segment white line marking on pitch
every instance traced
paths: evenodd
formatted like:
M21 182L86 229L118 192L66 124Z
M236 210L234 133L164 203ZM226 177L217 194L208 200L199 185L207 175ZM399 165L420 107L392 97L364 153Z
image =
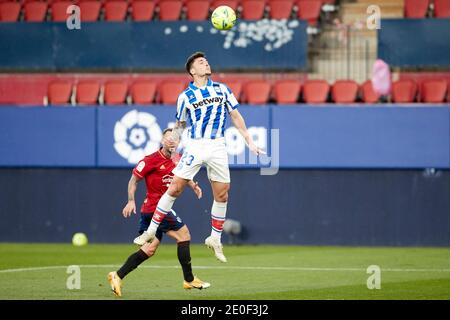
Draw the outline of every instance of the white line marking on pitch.
M366 272L366 269L362 268L332 268L310 267L270 267L250 266L246 267L232 266L194 266L195 269L208 269L215 270L213 269L228 270L252 270L275 271L345 271L343 272L351 271ZM68 265L66 266L51 266L37 267L21 268L0 270L0 273L9 273L18 272L37 271L59 269L66 269ZM382 271L391 272L450 272L450 269L412 269L390 268L381 268ZM138 268L151 269L162 269L171 268L178 269L181 267L179 266L148 265L150 266L141 266ZM120 265L78 265L82 268L110 268L112 269L120 267Z

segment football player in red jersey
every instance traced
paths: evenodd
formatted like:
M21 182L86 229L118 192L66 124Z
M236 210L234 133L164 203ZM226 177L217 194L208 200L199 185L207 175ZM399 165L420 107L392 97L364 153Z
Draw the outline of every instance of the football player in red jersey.
M169 187L173 177L172 171L180 158L180 154L172 155L173 143L170 144L172 149L169 146L169 139L172 129L165 129L163 133L162 146L157 152L147 156L138 163L134 169L128 185L128 202L124 208L122 213L124 217L129 217L132 213L136 214L135 194L138 182L145 179L147 190L146 197L141 207L140 234L148 228L159 200ZM150 243L146 243L136 252L129 256L124 265L118 271L108 273L108 280L115 295L121 296L121 281L125 276L150 257L154 255L162 239L164 233L176 240L177 244L177 255L182 268L184 279L183 286L186 290L194 288L199 289L208 288L210 284L202 281L193 275L191 266L190 247L190 234L188 228L177 215L173 209L166 216L158 228L155 239ZM202 191L198 184L191 180L189 184L199 199L202 197Z

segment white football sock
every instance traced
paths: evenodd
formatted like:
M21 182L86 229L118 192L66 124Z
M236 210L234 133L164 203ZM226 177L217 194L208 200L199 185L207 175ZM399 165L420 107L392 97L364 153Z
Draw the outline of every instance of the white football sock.
M212 223L211 236L219 240L220 241L223 228L223 225L225 221L227 206L227 202L217 202L214 200L211 212Z
M160 198L152 218L151 223L148 228L147 231L148 233L152 234L156 233L157 228L165 217L167 213L169 213L176 199L176 197L169 196L167 192Z

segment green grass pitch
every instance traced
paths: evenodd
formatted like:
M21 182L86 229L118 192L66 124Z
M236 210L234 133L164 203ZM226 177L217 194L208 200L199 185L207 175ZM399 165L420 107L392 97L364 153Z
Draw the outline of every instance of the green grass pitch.
M176 246L172 244L161 245L157 254L125 278L122 298L114 297L106 280L108 272L117 269L136 248L132 245L91 244L84 247L74 247L68 244L16 244L0 243L0 299L181 299L185 300L228 299L249 300L280 299L286 300L297 299L450 299L450 248L328 247L284 246L225 246L224 250L229 262L223 265L215 259L211 251L202 245L193 245L191 251L194 274L211 284L210 289L186 291L182 287L182 274L176 255ZM68 276L67 269L68 265L79 265L81 272L81 289L69 290L66 286ZM367 268L371 265L379 265L381 272L381 288L369 290L367 286Z

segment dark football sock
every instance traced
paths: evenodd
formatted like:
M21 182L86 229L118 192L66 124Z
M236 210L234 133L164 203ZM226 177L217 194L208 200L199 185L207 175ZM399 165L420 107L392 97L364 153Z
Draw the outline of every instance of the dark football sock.
M193 281L194 277L192 273L191 261L190 250L190 241L185 241L181 242L178 242L177 251L178 259L183 271L184 280L188 282L189 282Z
M127 260L123 266L117 271L118 276L122 279L129 273L135 269L143 262L149 258L147 254L143 251L141 249L129 256Z

